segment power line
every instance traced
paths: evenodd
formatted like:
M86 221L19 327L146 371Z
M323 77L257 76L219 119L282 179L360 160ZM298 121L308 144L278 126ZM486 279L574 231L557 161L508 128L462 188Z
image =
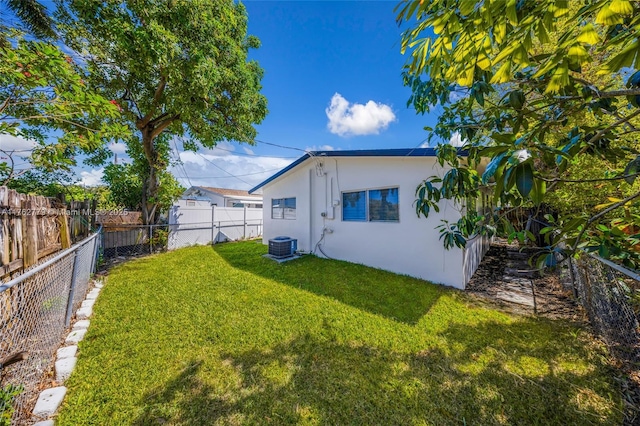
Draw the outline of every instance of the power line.
M176 144L175 140L173 140L173 144L175 148L175 152L177 156L178 165L182 170L190 186L194 186L193 185L187 173L183 163L180 157L180 154Z
M224 169L205 157L205 156L199 153L196 153L199 155L206 161L213 165L215 167L227 174L237 179L250 186L253 185L248 182L233 174Z
M232 178L238 177L255 175L273 172L274 171L278 171L282 169L280 168L276 168L278 169L272 169L259 172L249 173L230 176L194 176L194 179L217 179Z
M215 150L216 149L232 153L236 155L246 156L251 157L275 158L282 159L290 159L299 158L297 157L289 157L273 156L265 155L253 154L238 152L234 151L234 150L222 148L217 146L216 146L211 149Z
M287 146L263 141L256 139L255 138L255 142L257 142L263 144L281 148L294 150L307 153L309 151L300 148Z

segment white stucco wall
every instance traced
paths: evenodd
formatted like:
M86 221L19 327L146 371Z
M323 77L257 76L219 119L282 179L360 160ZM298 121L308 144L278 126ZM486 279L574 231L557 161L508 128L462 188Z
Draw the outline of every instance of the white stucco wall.
M427 219L416 216L414 204L416 188L421 181L433 175L443 176L444 172L433 157L320 157L315 160L309 159L284 175L263 187L264 210L264 224L263 241L266 245L269 239L279 236L289 236L298 240L298 249L324 256L316 247L322 236L323 228L327 230L321 244L322 251L329 257L367 265L463 289L470 276L470 269L464 267L462 249L444 250L437 227L443 217L455 222L460 216L459 209L450 203L443 203L439 213L432 212ZM384 188L399 187L399 222L364 222L342 221L342 192ZM296 197L296 220L271 219L271 199ZM340 205L332 208L333 200L339 200Z

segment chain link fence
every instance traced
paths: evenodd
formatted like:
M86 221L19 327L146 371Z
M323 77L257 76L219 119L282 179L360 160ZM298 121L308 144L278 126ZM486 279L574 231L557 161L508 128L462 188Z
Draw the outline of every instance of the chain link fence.
M626 403L625 424L640 424L640 335L638 315L640 304L640 274L609 261L592 255L583 254L577 259L571 259L562 266L560 273L563 283L573 289L575 295L584 308L594 330L605 342L619 367L629 377L623 385Z
M0 284L0 360L16 352L26 352L27 359L0 370L0 386L15 385L24 389L14 400L12 404L15 410L11 424L26 424L39 393L41 383L47 378L51 370L56 353L69 326L72 315L80 306L87 292L91 273L94 272L100 241L98 232L10 281ZM0 418L5 414L0 410Z

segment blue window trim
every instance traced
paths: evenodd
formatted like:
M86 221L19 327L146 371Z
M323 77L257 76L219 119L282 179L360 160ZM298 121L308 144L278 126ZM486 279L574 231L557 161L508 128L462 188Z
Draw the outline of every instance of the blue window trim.
M342 221L347 222L372 222L395 223L399 223L399 203L400 199L399 194L399 186L374 188L363 190L343 191L341 195L342 200ZM397 219L372 219L371 210L371 197L370 192L375 191L382 191L384 190L395 190L395 195L393 195L397 209ZM351 201L347 200L345 202L345 196L351 194L364 194L364 199L363 206L357 205L353 206L354 202L360 204L360 199ZM345 214L345 209L348 205L352 205L355 211L349 212L350 214L347 218Z

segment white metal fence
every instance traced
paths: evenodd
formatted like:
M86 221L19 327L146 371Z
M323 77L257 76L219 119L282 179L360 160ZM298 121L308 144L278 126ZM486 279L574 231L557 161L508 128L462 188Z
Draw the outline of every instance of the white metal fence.
M192 245L204 245L227 241L234 241L259 237L262 235L263 213L262 208L204 206L200 205L191 207L179 206L174 206L171 210L169 217L168 249L174 249Z
M95 269L100 241L98 232L77 244L15 278L0 285L0 359L18 352L26 352L27 359L0 370L0 387L11 385L20 386L25 389L13 400L14 412L12 424L25 424L37 397L38 387L52 367L55 353L60 344L72 317L81 304L88 289L91 274ZM0 419L4 413L0 411Z

